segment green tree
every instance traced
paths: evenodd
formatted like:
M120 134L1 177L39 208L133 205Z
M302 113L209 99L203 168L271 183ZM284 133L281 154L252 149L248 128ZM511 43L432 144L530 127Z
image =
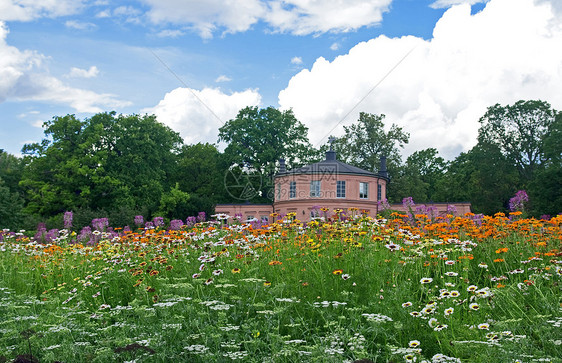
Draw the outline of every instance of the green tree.
M218 150L215 145L207 143L200 143L196 144L183 146L178 156L177 166L175 170L174 178L182 191L208 198L215 202L224 198L224 185L223 181L225 172L228 167L224 158Z
M466 153L462 153L448 165L447 172L436 182L435 200L446 202L455 202L466 201L471 202L473 211L477 213L492 214L501 211L506 211L509 199L517 191L518 173L516 168L500 150L496 145L486 144L478 144Z
M268 200L272 186L272 177L275 172L277 162L281 158L285 159L289 168L301 165L304 162L308 161L309 152L312 148L307 137L308 128L298 121L291 110L283 111L270 107L263 109L256 107L247 107L239 111L236 118L228 121L219 130L219 140L228 143L224 153L227 162L235 168L232 170L240 170L242 174L235 177L235 179L246 178L260 178L253 201L264 202Z
M542 164L546 159L545 153L543 149L543 141L555 119L556 112L549 103L538 100L525 101L521 100L512 105L503 106L499 104L489 107L485 115L478 120L481 124L478 136L478 142L482 144L492 144L497 146L502 153L517 166L524 183L532 179L537 166Z
M415 152L407 158L406 162L399 175L394 178L393 182L399 184L401 193L403 197L411 196L417 203L426 203L432 201L437 201L436 194L437 184L444 174L447 164L443 158L438 156L438 151L434 148L430 148Z
M537 169L528 189L531 206L531 211L535 216L539 216L543 214L555 215L562 212L562 112L558 112L554 122L549 128L543 139L542 145L545 161Z
M18 192L10 190L5 184L2 178L0 178L0 229L4 229L6 228L14 230L18 228L22 228L21 220L22 216L23 201Z
M0 178L5 182L5 187L9 188L11 192L20 192L21 188L19 187L19 183L21 179L23 173L24 165L23 159L15 156L4 151L5 150L0 149Z
M345 133L343 137L338 138L335 143L335 147L338 153L338 158L344 162L368 170L375 172L379 172L380 158L383 155L387 157L387 166L388 172L391 178L399 175L402 162L399 149L409 142L409 134L393 123L388 131L384 130L384 122L385 114L378 115L361 112L358 121L350 126L344 126ZM401 194L400 189L398 184L393 181L388 185L387 192L387 197L390 201L395 202L399 200Z
M190 195L185 192L180 190L178 184L177 184L167 192L162 194L160 201L160 205L157 214L161 216L165 217L169 219L184 219L188 216Z
M308 153L311 148L308 138L308 128L298 121L291 110L281 111L272 107L261 109L257 107L247 107L239 111L236 118L228 121L219 130L219 140L229 143L224 152L231 163L235 163L241 166L249 166L261 173L270 173L274 171L276 163L280 158L284 158L288 165L295 164L299 165L303 160L307 160Z
M121 208L139 209L148 208L150 214L158 208L161 194L170 189L169 178L175 166L176 155L182 142L179 135L157 121L155 116L119 115L112 112L97 114L83 121L79 120L73 115L54 118L44 124L46 138L40 143L25 145L23 149L28 165L25 170L20 185L25 188L29 201L26 207L27 212L48 216L74 209L83 208L94 210Z

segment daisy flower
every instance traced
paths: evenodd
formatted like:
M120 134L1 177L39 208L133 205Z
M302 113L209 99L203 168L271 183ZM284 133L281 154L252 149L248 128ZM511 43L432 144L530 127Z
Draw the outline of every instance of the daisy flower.
M420 282L422 284L427 284L432 282L433 280L434 279L430 278L425 277L421 279Z
M402 304L402 307L406 308L407 307L412 306L412 303L410 302L406 302Z
M413 340L409 342L409 347L414 348L418 347L421 343L417 340Z
M478 325L478 329L483 330L488 330L489 328L489 324L487 323L483 323Z
M350 275L348 274L344 274L340 276L342 277L342 279L346 280L350 278Z
M453 314L454 310L455 309L451 307L446 309L445 310L444 312L445 316L449 316Z
M479 308L479 304L475 303L473 303L469 305L469 308L472 310L479 310L480 306Z
M430 320L429 318L428 324L431 328L435 328L438 324L438 320L435 318L431 318Z

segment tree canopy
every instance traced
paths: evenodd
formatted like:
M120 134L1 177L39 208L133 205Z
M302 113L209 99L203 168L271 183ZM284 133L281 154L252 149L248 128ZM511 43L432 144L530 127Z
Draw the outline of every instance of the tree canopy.
M489 143L498 146L500 151L507 157L515 163L523 178L528 180L532 179L534 170L547 159L543 147L543 142L555 120L556 111L547 102L536 100L525 101L521 100L512 105L502 106L498 104L491 106L479 121L481 125L478 136L478 143L483 144Z
M82 121L71 115L56 117L44 123L46 138L39 143L25 145L23 151L26 155L27 167L20 183L26 192L28 200L26 208L28 212L48 215L78 208L103 209L122 207L138 208L142 206L154 210L158 207L158 202L163 191L169 189L169 177L174 167L175 157L182 142L179 135L156 120L155 116L119 115L112 112L98 114Z
M235 119L228 120L219 130L219 141L225 141L228 145L225 150L228 160L241 166L249 166L261 173L274 171L274 167L279 158L284 158L288 165L299 164L307 160L310 149L312 148L308 139L308 128L298 121L291 110L281 111L272 107L261 109L257 107L247 107L239 111Z

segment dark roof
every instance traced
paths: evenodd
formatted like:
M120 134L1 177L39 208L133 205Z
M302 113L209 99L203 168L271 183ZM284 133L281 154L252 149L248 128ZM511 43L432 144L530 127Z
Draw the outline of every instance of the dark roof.
M352 175L362 175L381 178L388 180L388 177L347 164L337 160L334 151L328 151L326 154L326 159L322 161L299 168L292 170L277 173L276 176L311 174L330 175L337 175L341 174Z

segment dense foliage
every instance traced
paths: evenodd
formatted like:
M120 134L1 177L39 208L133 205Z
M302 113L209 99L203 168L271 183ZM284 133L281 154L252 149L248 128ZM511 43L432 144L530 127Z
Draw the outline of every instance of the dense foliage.
M279 168L278 159L284 158L289 169L322 159L327 144L315 150L308 141L308 129L290 112L270 108L246 107L219 129L219 138L227 144L223 153L213 144L184 145L179 135L156 120L155 116L117 115L113 112L97 114L84 120L68 115L45 122L45 139L38 143L23 146L24 158L19 158L0 150L0 228L34 228L38 222L46 221L49 227L61 227L63 212L73 211L76 225L87 225L93 217L108 217L115 226L132 225L134 215L161 216L168 220L195 215L200 211L211 214L216 203L271 203L272 176ZM385 127L383 115L361 113L358 121L345 129L345 135L333 143L340 160L368 170L378 171L380 156L386 156L391 180L387 196L390 202L401 202L404 197L412 197L417 203L471 201L473 212L489 214L509 210L509 200L519 190L526 190L530 197L525 213L536 217L560 214L562 203L562 115L544 101L520 101L511 106L494 105L482 116L477 145L450 161L443 160L434 147L417 151L402 161L399 150L409 141L409 135L396 125Z
M40 231L32 238L21 232L0 232L0 361L184 362L350 362L364 358L374 362L473 362L562 361L562 315L560 306L562 215L548 220L522 219L520 212L481 217L470 214L463 216L391 215L389 219L368 217L352 209L346 219L337 211L323 210L324 219L308 223L272 215L272 225L244 224L227 216L217 216L218 220L181 226L181 221L172 221L168 230L159 218L145 223L140 215L136 219L138 230L112 230L104 219L97 219L79 233L75 230Z

